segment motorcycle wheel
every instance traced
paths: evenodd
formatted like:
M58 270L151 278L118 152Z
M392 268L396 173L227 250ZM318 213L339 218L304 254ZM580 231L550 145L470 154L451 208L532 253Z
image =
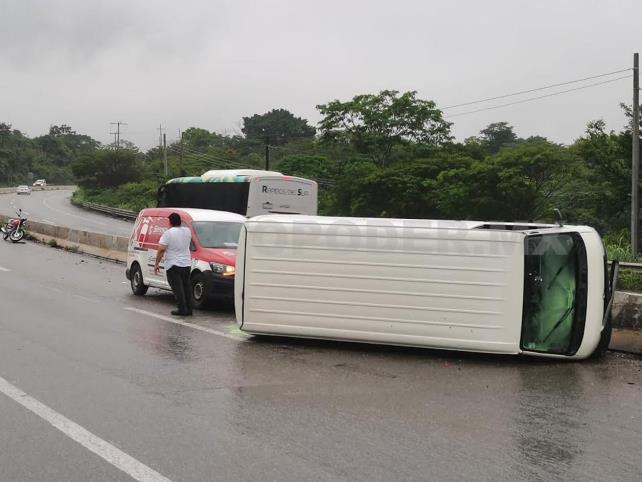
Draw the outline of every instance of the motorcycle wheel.
M17 229L13 231L12 231L9 236L11 241L14 243L21 241L24 236L25 233L23 229Z

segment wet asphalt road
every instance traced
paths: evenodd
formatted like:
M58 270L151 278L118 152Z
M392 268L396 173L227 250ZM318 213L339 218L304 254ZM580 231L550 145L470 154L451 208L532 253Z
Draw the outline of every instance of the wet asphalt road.
M73 191L69 190L51 191L40 191L34 190L31 195L0 194L0 214L15 215L16 208L21 208L28 214L27 218L31 220L99 233L123 236L130 236L134 222L112 218L74 206L69 201Z
M170 295L155 291L142 298L133 297L124 281L124 266L31 244L0 243L0 377L163 476L175 481L246 480L642 480L642 359L611 353L603 361L571 363L322 342L245 338L236 332L230 308L199 314L190 321L210 332L170 323L163 318L172 307ZM0 480L131 480L126 474L0 392Z

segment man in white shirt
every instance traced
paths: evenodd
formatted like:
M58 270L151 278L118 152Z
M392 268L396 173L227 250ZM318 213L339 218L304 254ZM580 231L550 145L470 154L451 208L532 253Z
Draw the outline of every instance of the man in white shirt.
M192 262L190 249L191 239L191 229L181 226L181 219L179 213L172 213L169 217L171 227L161 236L155 264L155 273L159 274L159 263L165 255L165 261L164 265L168 282L176 298L178 307L170 313L177 316L192 316L190 275Z

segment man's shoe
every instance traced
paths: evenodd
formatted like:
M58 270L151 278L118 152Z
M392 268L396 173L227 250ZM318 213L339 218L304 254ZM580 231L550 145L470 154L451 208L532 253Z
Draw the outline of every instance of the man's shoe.
M171 311L171 314L175 316L189 316L189 314L190 313L179 310L175 310Z

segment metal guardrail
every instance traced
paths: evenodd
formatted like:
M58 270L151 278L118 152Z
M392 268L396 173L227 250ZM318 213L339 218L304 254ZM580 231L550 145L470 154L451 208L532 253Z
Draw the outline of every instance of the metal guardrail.
M620 269L625 269L637 271L642 271L642 263L641 263L620 262L619 265Z
M93 211L99 212L113 216L130 220L136 220L138 213L134 211L111 207L89 202L83 202L75 201L74 204Z

